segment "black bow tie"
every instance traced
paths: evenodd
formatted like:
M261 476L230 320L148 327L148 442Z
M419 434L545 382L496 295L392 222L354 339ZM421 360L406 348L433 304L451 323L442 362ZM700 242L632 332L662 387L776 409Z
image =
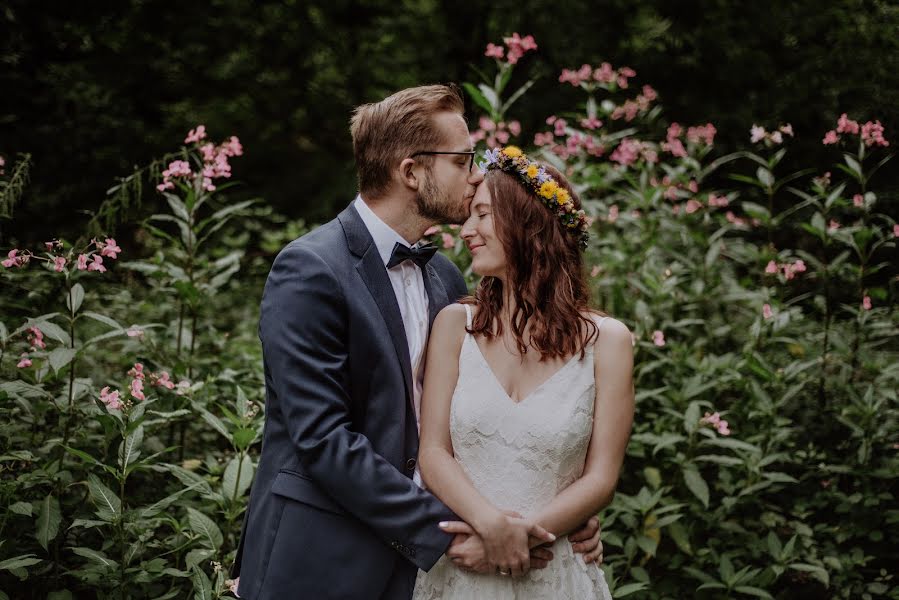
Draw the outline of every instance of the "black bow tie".
M392 268L407 260L411 260L423 270L426 265L437 251L436 245L428 245L415 248L411 248L397 242L394 246L389 260L387 264L387 269Z

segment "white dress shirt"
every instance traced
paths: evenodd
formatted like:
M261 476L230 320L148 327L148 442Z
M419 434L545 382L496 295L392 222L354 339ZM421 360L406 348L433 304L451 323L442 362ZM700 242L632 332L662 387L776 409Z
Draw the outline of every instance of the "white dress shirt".
M424 357L428 336L428 297L425 289L422 270L413 262L408 260L387 270L399 307L404 326L411 364L411 370L413 381L413 400L417 425L420 431L420 407L423 385ZM372 237L386 268L396 242L409 248L409 243L375 214L359 194L354 201L354 205ZM413 479L418 485L423 486L417 465Z

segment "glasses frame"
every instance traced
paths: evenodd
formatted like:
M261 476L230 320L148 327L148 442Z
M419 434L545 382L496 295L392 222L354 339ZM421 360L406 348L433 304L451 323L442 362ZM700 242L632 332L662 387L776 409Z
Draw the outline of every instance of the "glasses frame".
M466 155L470 157L469 166L469 173L471 173L473 169L476 152L474 149L470 151L419 151L412 154L411 157L413 158L420 155Z

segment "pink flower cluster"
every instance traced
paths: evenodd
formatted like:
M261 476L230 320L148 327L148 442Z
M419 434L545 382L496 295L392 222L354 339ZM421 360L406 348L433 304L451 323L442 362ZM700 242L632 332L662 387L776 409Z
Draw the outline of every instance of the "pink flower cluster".
M4 167L5 165L5 160L3 156L0 156L0 175L4 175L5 173Z
M671 153L673 156L682 158L688 156L687 151L683 144L681 137L683 133L683 129L681 125L675 122L668 127L666 134L666 141L661 144L662 150ZM717 131L715 127L710 123L705 125L687 128L686 137L688 144L697 144L702 143L708 146L712 145Z
M535 134L534 144L538 146L552 145L551 151L562 158L566 159L582 150L592 156L602 156L605 152L605 147L592 135L585 133L573 132L568 135L567 120L552 115L546 119L546 123L553 126L554 130ZM581 121L582 125L586 124L592 127L600 127L603 123L594 117L589 117ZM565 137L565 143L556 143L555 137Z
M782 272L786 280L792 280L799 273L806 272L807 268L802 258L792 262L777 263L773 260L768 262L765 269L765 274L774 275Z
M866 295L863 297L862 304L862 308L867 311L872 309L872 302L870 296Z
M508 143L511 136L517 137L521 132L521 127L520 122L516 120L506 123L505 121L495 122L486 116L481 116L479 120L479 128L472 133L470 139L473 144L485 139L487 146L491 148Z
M103 242L93 238L85 253L78 254L74 261L76 270L84 270L102 272L107 270L103 263L103 257L115 260L122 251L113 238L106 238ZM51 254L55 251L61 251L63 247L62 243L57 240L44 243L50 253L45 257L35 255L29 251L21 251L17 249L13 249L8 252L8 258L0 262L5 268L15 268L25 266L32 258L52 264L53 271L63 272L74 254L70 251L66 256Z
M492 57L502 62L505 53L505 62L511 65L516 64L525 53L538 49L534 39L530 34L522 39L516 31L511 37L504 37L503 40L506 46L496 45L492 43L488 43L484 56Z
M577 70L564 69L558 79L560 83L569 83L576 88L583 83L597 83L606 87L610 84L615 83L618 88L625 89L629 87L629 79L635 77L636 73L634 70L628 67L623 67L615 70L609 62L604 62L598 67L592 67L588 64L584 64Z
M729 200L727 196L717 196L713 193L710 193L707 202L709 207L727 207L729 204Z
M647 163L656 163L658 159L657 153L651 144L631 138L624 138L608 158L612 161L626 167L632 164L642 157Z
M30 347L28 352L34 352L39 349L43 350L46 349L46 345L43 332L36 326L32 326L26 330L27 336L27 342ZM17 364L17 368L26 368L31 367L33 363L27 352L20 355L20 359Z
M710 425L717 430L720 435L725 436L730 435L731 431L729 430L728 423L726 420L721 419L719 412L710 413L706 412L704 416L700 420L700 424L705 425Z
M652 102L657 98L657 94L654 89L645 84L642 89L642 93L632 100L626 100L623 105L614 108L610 116L612 120L617 120L623 118L628 122L632 121L639 114L646 112L649 108Z
M171 381L169 373L165 371L155 372L146 372L143 363L135 363L132 368L128 371L128 375L132 378L129 387L130 396L136 401L145 401L146 397L144 387L146 381L150 386L161 387L170 390L178 388L180 393L189 386L189 382L181 381L177 386ZM100 391L100 401L110 409L119 410L130 406L132 400L122 400L118 390L113 391L107 386Z
M764 320L765 319L769 319L773 316L773 312L771 307L769 303L765 303L762 308L762 312Z
M664 347L666 344L664 333L660 330L655 330L652 334L652 341L655 346L660 347Z
M783 135L788 135L794 138L794 133L791 124L782 125L776 130L770 132L766 132L765 128L755 124L750 129L750 139L752 143L764 142L767 146L783 144Z
M838 143L841 139L839 134L850 135L859 135L863 143L869 147L875 145L885 147L890 145L883 135L884 129L879 120L869 121L861 125L856 121L849 119L845 112L838 119L836 130L827 131L822 141L823 145L830 145Z
M162 191L174 189L174 181L178 179L188 180L197 177L201 178L200 183L203 189L210 192L215 190L214 179L231 178L231 169L229 158L243 155L243 148L237 136L231 136L228 140L217 146L210 142L203 142L206 138L206 130L204 125L199 125L190 131L185 139L185 144L195 144L203 160L203 166L199 174L194 174L188 161L180 160L172 161L162 173L163 181L157 185L157 190Z
M754 218L750 220L746 218L737 216L731 211L727 211L725 215L726 220L730 223L739 226L747 226L750 224L757 227L760 223L759 219Z

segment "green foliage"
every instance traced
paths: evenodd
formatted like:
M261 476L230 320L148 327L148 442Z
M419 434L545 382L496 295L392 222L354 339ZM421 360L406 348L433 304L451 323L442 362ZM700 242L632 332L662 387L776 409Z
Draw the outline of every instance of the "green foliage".
M893 576L899 520L893 483L899 470L895 434L899 417L895 248L895 224L870 177L891 158L881 149L860 145L832 153L840 168L793 166L793 140L769 141L724 156L701 136L674 135L686 148L675 156L660 104L649 102L628 119L619 111L640 92L610 82L572 87L579 100L561 99L546 111L566 121L523 131L548 134L551 141L527 152L568 172L587 210L596 220L585 259L596 305L626 323L635 334L637 409L635 424L615 501L602 512L605 575L616 596L636 599L695 598L896 598L899 592ZM66 242L30 257L30 265L0 270L0 449L0 597L215 598L229 595L227 577L255 469L262 423L263 375L256 331L258 301L269 265L280 247L309 228L258 203L234 199L225 185L211 193L195 178L158 195L164 209L136 223L133 250L106 274L76 268L76 254L101 254L103 247ZM485 116L509 121L526 106L536 113L546 98L508 66L497 64L499 72L465 88L482 96ZM429 234L476 284L456 228L445 226ZM172 153L201 164L195 147ZM335 15L309 9L322 28ZM602 127L581 126L586 117L604 121ZM53 256L66 258L62 272L54 270ZM153 168L117 185L132 186ZM646 44L663 43L665 27ZM633 161L621 149L636 142ZM334 68L319 76L340 78Z

